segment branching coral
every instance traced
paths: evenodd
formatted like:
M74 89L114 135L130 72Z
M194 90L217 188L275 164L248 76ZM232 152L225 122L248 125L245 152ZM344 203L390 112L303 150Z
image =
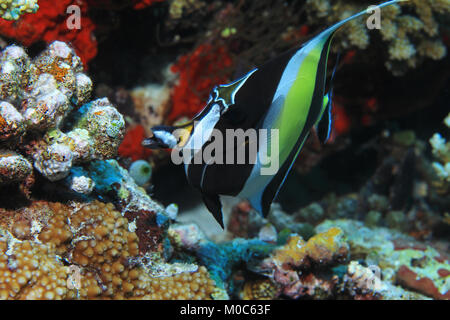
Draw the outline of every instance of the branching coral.
M450 185L450 141L446 141L439 133L435 133L429 141L432 147L432 151L437 161L433 162L433 167L437 175L438 175L442 182L446 186L445 189L448 190ZM445 119L444 122L447 127L450 128L450 112Z
M149 274L143 260L139 255L137 235L130 228L127 220L111 205L95 201L89 204L74 203L70 205L55 203L36 202L29 207L16 211L2 211L2 218L0 222L0 296L4 299L64 299L111 298L118 299L129 298L152 299L209 299L216 289L206 269L194 265L188 268L178 267L177 272L155 278Z
M0 145L6 150L18 149L22 151L22 156L6 151L2 152L2 183L8 181L19 181L25 179L24 172L30 172L17 167L28 168L27 161L33 164L38 171L52 182L67 177L73 164L88 162L92 160L109 158L115 155L123 134L125 124L123 118L105 97L86 104L91 94L92 83L89 77L82 73L82 65L79 57L75 55L74 51L63 42L56 41L32 61L21 47L9 46L2 53L0 60L0 97L3 101L0 105Z
M13 0L0 0L0 18L7 20L17 20L22 14L27 13L33 13L37 11L39 7L36 0L24 0L26 1L20 0L21 1Z
M412 0L401 4L389 6L381 10L380 32L383 41L387 42L389 58L385 66L396 75L403 74L407 67L414 68L422 61L427 58L438 60L443 58L447 51L440 33L439 19L450 13L450 2L446 0ZM361 4L338 0L325 0L317 1L307 0L310 23L314 24L316 18L325 18L328 23L334 23L347 17L356 12L365 9ZM337 35L338 41L334 49L345 48L353 46L363 49L367 48L371 40L365 23L361 20L348 23L344 30Z

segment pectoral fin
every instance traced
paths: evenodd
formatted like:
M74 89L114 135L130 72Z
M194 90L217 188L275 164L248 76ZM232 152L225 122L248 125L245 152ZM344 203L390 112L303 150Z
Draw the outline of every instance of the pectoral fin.
M332 99L332 93L330 90L330 93L324 97L324 110L321 118L317 124L316 127L318 136L321 143L325 143L329 138L331 130L332 117L331 113L332 103L331 97Z

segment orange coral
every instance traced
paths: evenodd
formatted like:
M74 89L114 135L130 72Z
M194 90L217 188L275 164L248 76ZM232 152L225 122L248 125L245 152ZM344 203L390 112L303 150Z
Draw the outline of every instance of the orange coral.
M62 265L62 263L51 257L49 248L43 245L29 241L25 241L18 243L14 246L14 251L9 255L5 254L8 249L8 244L4 239L0 239L0 299L52 299L65 297L67 293L66 280L68 272L67 268Z
M348 244L343 241L343 233L341 229L337 228L330 228L328 231L315 235L306 242L299 235L292 235L284 246L275 250L272 256L264 260L262 264L262 270L271 270L273 280L280 288L279 292L294 299L306 295L318 297L330 297L338 280L334 277L330 279L314 273L314 267L319 265L322 266L344 261L347 257L349 249Z
M68 205L57 203L35 202L30 207L15 211L3 210L0 224L0 297L4 299L97 299L101 298L118 299L130 298L153 299L209 299L216 287L203 266L192 272L184 271L165 277L154 278L146 270L139 261L138 239L135 233L128 230L128 221L110 204L94 201L88 204L75 203Z
M215 282L209 277L209 273L205 267L200 267L195 273L181 273L170 277L152 278L146 278L151 283L152 291L144 294L145 290L134 292L138 295L142 295L142 299L161 300L167 300L180 299L184 300L191 299L210 299L215 290Z
M341 229L337 228L330 228L328 231L315 235L306 242L298 235L290 236L286 245L276 250L271 260L281 264L286 263L296 266L308 266L311 262L324 263L329 263L338 258L346 255L348 251L348 245L342 242L341 239L343 234Z

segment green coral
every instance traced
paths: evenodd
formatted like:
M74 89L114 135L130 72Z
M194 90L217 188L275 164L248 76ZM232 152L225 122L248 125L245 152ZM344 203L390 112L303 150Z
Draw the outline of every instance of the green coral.
M0 0L0 17L6 20L18 20L21 15L25 13L35 13L39 7L36 0Z

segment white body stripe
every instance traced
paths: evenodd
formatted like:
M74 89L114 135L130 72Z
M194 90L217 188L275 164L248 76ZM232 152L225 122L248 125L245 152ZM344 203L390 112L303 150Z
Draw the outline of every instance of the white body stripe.
M265 136L260 136L259 144L268 146L271 142L271 129L280 116L283 108L285 99L288 93L298 76L299 70L305 58L319 41L315 38L296 52L289 61L282 75L273 98L272 103L265 118L261 129L267 129L269 133ZM274 176L270 175L261 175L261 168L262 166L261 159L271 159L267 153L268 148L264 148L265 154L259 154L253 167L249 177L238 196L242 198L247 198L255 209L261 212L262 209L260 204L262 199L263 192ZM283 164L280 158L280 169ZM293 148L295 146L284 146Z
M154 136L160 140L170 148L174 148L177 144L177 141L173 134L166 131L161 131L155 131L153 132Z
M188 174L187 170L189 164L194 156L195 152L200 152L204 144L209 140L211 136L215 126L219 120L221 115L221 108L219 104L214 104L209 112L199 121L194 123L193 133L189 138L186 144L182 147L183 153L190 153L189 161L185 162L185 169L186 175Z

